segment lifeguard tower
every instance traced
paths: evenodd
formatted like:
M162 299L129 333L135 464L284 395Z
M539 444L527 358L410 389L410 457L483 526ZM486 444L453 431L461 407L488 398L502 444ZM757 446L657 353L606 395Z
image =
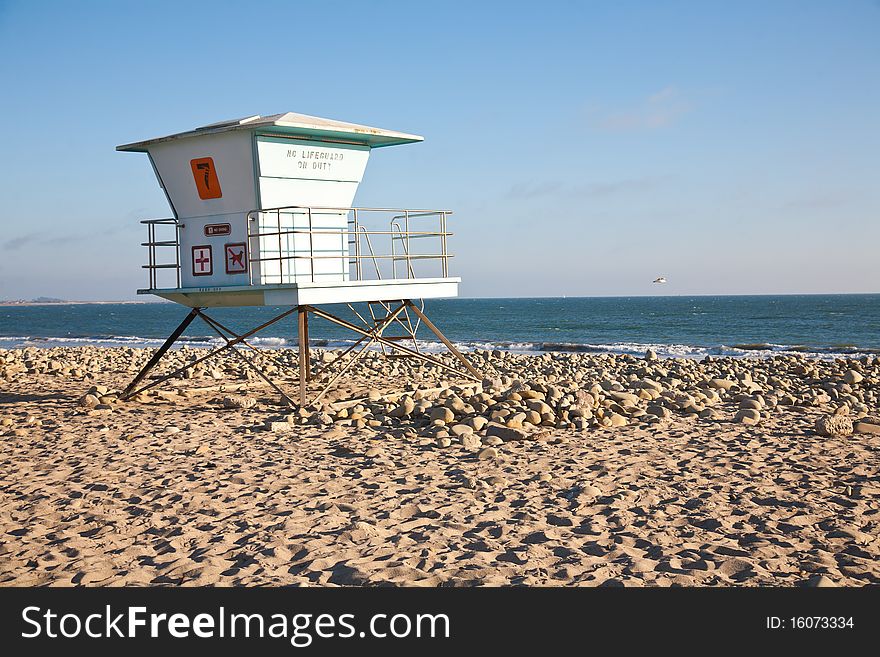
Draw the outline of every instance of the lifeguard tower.
M236 347L260 331L296 312L299 353L299 405L317 402L370 346L377 345L477 380L480 374L424 314L424 298L457 297L460 278L449 277L448 210L369 208L351 207L373 149L422 141L421 136L294 113L265 116L253 116L207 125L185 132L116 147L119 151L146 152L173 213L171 218L146 220L148 286L137 293L157 295L192 309L121 395L124 399L155 386L220 353L232 349L288 402L292 399ZM339 370L309 402L308 383L313 376L309 351L309 314L351 330L359 339L331 364ZM142 385L146 376L198 316L226 343L184 367ZM234 306L285 306L283 313L240 335L207 314L205 309ZM415 334L422 323L439 338L465 369L461 371L419 349ZM348 304L357 320L349 322L319 307L330 304ZM392 324L405 335L385 335ZM370 313L357 311L354 303L366 304Z

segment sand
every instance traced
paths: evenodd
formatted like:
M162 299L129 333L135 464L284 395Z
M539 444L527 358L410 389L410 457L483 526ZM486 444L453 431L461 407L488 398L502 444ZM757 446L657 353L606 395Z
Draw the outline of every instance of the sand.
M673 411L663 420L620 401L624 426L609 426L613 399L595 399L590 420L539 419L543 426L522 425L523 439L490 441L489 431L448 430L415 412L400 418L383 416L374 408L323 417L282 408L268 387L255 385L234 393L220 388L246 382L230 363L163 387L197 392L143 396L140 401L119 402L113 397L149 355L148 351L92 348L0 352L0 585L136 585L671 586L727 586L860 585L880 583L880 434L820 435L814 422L837 411L855 418L876 413L877 363L839 363L806 372L791 405L770 402L765 381L758 423L734 420L756 387L740 378L734 389ZM755 372L759 382L768 365L753 361L696 364L566 355L559 358L586 373L579 386L613 376L640 390L623 372L663 366L669 379L695 372L705 392L718 371ZM408 379L429 386L430 369L407 373L405 361L394 361L385 374L367 369L360 381L384 396ZM475 359L503 374L499 388L510 388L510 368L545 367L557 357L485 355ZM859 411L807 392L836 376L862 379L839 387ZM245 394L256 402L252 408L225 408L225 397ZM785 371L815 367L795 358ZM466 408L463 416L488 415L489 409ZM273 356L291 363L292 351ZM82 397L91 387L95 402ZM396 396L384 408L396 408Z

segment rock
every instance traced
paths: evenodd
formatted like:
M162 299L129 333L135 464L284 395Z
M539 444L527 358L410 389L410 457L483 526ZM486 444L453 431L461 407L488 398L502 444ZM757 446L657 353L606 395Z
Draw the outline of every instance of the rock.
M230 409L248 409L253 408L256 404L256 399L246 396L227 396L222 399L222 407Z
M607 418L610 422L610 426L615 427L619 427L626 426L628 423L627 419L621 415L616 413L611 413Z
M503 440L497 436L487 436L481 440L483 445L488 446L498 446L503 444Z
M718 412L711 408L706 408L698 413L700 418L705 420L712 421L720 419Z
M493 460L498 458L499 454L498 450L494 447L489 446L482 449L478 454L478 459L483 460Z
M508 483L506 479L502 477L498 476L490 476L484 480L489 486L494 487L505 487Z
M437 439L435 442L436 445L441 448L447 448L451 446L451 438L443 436Z
M876 418L862 418L854 423L854 430L856 433L867 434L880 434L880 419Z
M391 410L388 414L390 417L401 418L410 415L415 408L415 402L408 396L402 399L397 407Z
M365 455L368 458L375 458L383 455L383 451L378 447L374 446L366 450Z
M523 423L527 417L526 413L521 412L510 416L506 422L506 426L510 428L522 428Z
M484 390L498 390L502 388L503 384L500 378L484 378L482 382L482 386Z
M541 424L542 418L541 414L533 410L529 410L526 414L526 419L522 422L526 422L536 426Z
M637 406L640 400L637 394L615 391L610 391L608 394L609 397L619 402L625 406Z
M429 418L433 421L441 421L447 424L455 420L455 415L452 410L444 406L439 406L432 408L429 412Z
M533 399L526 402L527 406L530 410L542 415L546 413L553 414L553 409L549 405L542 401Z
M715 378L710 380L708 384L710 388L716 389L729 390L738 384L737 382L726 379Z
M657 354L654 350L649 348L645 351L644 360L647 361L654 361L658 360Z
M646 410L647 414L657 417L661 419L667 419L671 418L672 414L670 410L663 406L653 405L649 405Z
M859 383L865 379L863 375L857 371L853 370L849 370L842 375L846 384L853 385Z
M460 437L460 442L464 448L472 451L479 449L482 445L480 438L472 434L467 434Z
M760 411L763 407L761 403L756 400L752 399L744 399L740 402L739 407L741 409L752 409Z
M290 431L295 426L285 421L281 422L277 421L271 421L267 426L268 430L274 433L284 433Z
M663 388L662 384L654 380L647 378L645 378L638 382L639 387L646 390L651 390L657 393L662 392Z
M529 435L527 431L518 428L514 428L494 423L490 423L486 430L486 436L496 436L505 442L522 441L528 439Z
M100 403L98 397L92 394L87 394L80 398L78 405L84 408L94 408Z
M457 424L452 426L449 430L452 434L456 436L460 436L474 433L474 429L470 426L465 424Z
M170 434L175 434L180 432L181 431L179 427L173 425L169 425L165 427L164 432Z
M818 418L815 424L815 429L818 434L824 436L843 436L852 435L854 428L852 418L842 415L829 415Z
M749 425L756 425L761 421L762 417L760 411L753 409L742 409L735 415L734 420L736 422Z
M476 416L466 420L464 423L468 425L475 431L479 431L483 429L488 424L489 420L482 416Z

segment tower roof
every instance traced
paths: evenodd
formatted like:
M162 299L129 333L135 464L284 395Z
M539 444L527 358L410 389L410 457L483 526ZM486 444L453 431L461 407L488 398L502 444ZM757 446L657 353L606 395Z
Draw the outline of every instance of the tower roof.
M209 124L187 131L170 135L117 146L116 150L125 151L144 152L152 144L203 135L239 130L259 131L266 134L277 134L366 144L374 148L422 141L423 137L417 135L291 112L266 116L255 115Z

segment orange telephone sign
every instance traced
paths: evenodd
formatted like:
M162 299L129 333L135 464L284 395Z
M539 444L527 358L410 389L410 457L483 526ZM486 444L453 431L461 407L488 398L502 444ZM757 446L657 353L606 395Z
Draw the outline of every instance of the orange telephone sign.
M200 199L204 200L223 197L213 160L210 156L191 160L191 166L195 182Z

